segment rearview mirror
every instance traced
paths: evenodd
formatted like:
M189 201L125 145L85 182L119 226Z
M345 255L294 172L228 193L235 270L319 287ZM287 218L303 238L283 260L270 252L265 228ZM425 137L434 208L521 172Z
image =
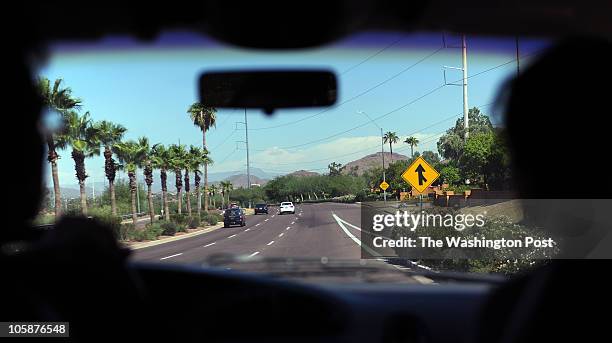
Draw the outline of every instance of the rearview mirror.
M242 71L208 72L202 74L199 81L200 101L206 106L218 108L249 108L262 109L267 113L271 113L274 109L309 107L323 107L335 104L337 97L337 83L335 74L329 71L319 70L258 70L256 71Z

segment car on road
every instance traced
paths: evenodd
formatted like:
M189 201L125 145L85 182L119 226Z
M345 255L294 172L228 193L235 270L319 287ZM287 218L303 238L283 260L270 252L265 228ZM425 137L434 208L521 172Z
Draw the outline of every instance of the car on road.
M280 205L279 210L279 214L289 213L294 214L295 214L295 207L293 203L291 202L282 202Z
M238 207L234 207L236 208L231 208L226 210L224 213L224 228L228 228L232 225L239 225L242 227L246 225L245 213L243 209Z
M254 214L256 215L261 213L262 214L268 214L268 208L267 204L256 204L254 210Z

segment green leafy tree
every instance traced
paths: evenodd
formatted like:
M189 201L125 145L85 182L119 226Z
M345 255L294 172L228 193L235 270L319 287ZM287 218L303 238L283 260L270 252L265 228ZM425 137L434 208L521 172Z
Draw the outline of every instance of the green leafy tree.
M197 101L189 107L187 111L194 125L200 128L202 132L202 148L208 152L206 141L206 133L211 127L215 127L216 123L216 109L211 107L207 107ZM207 212L209 203L208 194L208 164L204 163L204 211Z
M81 105L81 100L73 96L71 88L62 86L63 79L56 79L51 87L51 81L44 77L40 77L37 82L38 91L42 99L43 105L48 109L63 117L67 111L80 109ZM66 142L64 135L51 132L46 132L45 137L47 144L48 151L47 160L51 165L51 169L54 192L54 208L56 217L62 214L62 203L58 172L57 161L60 157L56 151L66 148Z
M452 165L449 164L441 168L440 172L441 176L442 182L446 182L451 185L458 185L461 179L460 171L459 170L456 166Z
M457 120L455 126L447 131L439 140L437 144L440 155L444 158L449 160L458 161L462 156L465 143L465 135L464 120L463 117ZM470 136L481 133L485 133L493 131L493 127L488 116L481 112L478 108L474 107L468 111L469 125L469 130Z
M98 132L93 125L89 112L80 115L75 111L70 111L65 114L66 122L66 132L65 134L68 145L72 147L71 155L75 163L75 170L80 189L81 209L83 215L87 215L87 197L85 185L85 181L87 177L85 166L85 159L100 154L100 141L98 136Z
M414 147L418 145L419 144L419 140L415 137L412 136L405 139L404 142L405 143L409 145L411 149L411 157L415 158L414 157Z
M99 141L104 147L103 155L105 160L105 174L109 183L111 210L112 215L117 215L117 209L114 184L117 168L117 164L113 157L112 149L113 145L121 141L127 129L119 124L115 124L109 121L101 121L95 123L94 126L98 134Z
M383 139L384 143L388 143L390 148L390 162L394 161L393 160L393 154L392 145L398 142L399 138L395 132L393 132L389 131L384 134Z

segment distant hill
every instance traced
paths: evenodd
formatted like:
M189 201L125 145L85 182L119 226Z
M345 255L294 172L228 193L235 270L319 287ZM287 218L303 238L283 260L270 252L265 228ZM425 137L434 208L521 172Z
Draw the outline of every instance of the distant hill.
M288 175L300 177L312 176L316 176L321 175L318 173L305 170L299 170L288 174L286 175Z
M238 188L242 187L245 188L248 186L248 182L247 175L245 174L240 174L236 175L233 175L225 179L232 183L233 187L234 188ZM267 183L267 181L269 180L260 178L254 175L251 175L250 178L251 185L256 184L263 186Z
M368 155L364 157L354 161L345 164L342 170L342 174L348 174L353 170L357 175L361 175L368 170L377 167L382 167L382 156L380 152ZM391 153L385 151L384 156L385 167L392 161L407 160L410 159L405 155L394 153L391 157Z

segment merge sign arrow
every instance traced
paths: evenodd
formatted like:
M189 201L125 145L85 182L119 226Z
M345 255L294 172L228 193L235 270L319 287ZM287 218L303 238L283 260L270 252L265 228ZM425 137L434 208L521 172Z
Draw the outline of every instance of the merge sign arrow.
M414 188L421 193L428 187L438 178L440 174L428 163L420 156L412 162L410 166L406 169L402 175L402 178L407 182Z

